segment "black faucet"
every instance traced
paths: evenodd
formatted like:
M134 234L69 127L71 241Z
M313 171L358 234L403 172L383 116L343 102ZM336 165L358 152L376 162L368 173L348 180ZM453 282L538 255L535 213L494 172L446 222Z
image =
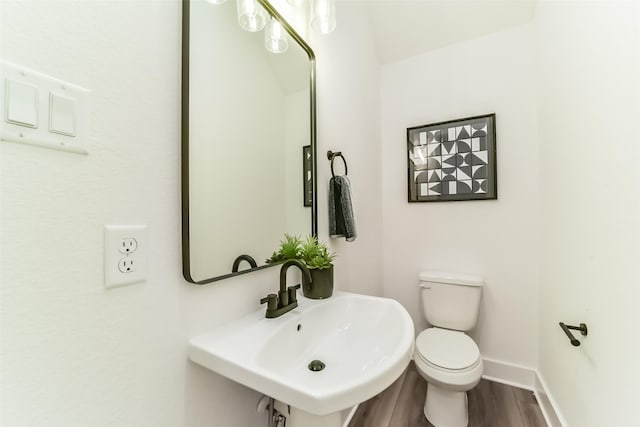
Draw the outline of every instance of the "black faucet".
M267 307L265 317L270 318L278 317L298 306L297 299L296 290L300 288L300 284L286 288L286 274L289 267L294 266L298 267L301 271L304 277L306 283L312 281L311 275L307 267L301 262L297 260L289 260L282 264L280 272L280 288L278 294L270 294L260 300L261 304L267 302Z

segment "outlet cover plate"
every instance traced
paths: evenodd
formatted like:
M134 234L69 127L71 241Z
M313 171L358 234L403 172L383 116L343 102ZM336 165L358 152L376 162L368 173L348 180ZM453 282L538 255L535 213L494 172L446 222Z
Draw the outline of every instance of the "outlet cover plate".
M105 225L104 230L104 282L105 288L115 287L142 282L146 281L147 273L147 229L146 225ZM120 262L128 257L135 262L135 270L126 272L121 271L119 267ZM123 253L122 248L124 243L127 247L131 239L135 239L135 249L133 252Z

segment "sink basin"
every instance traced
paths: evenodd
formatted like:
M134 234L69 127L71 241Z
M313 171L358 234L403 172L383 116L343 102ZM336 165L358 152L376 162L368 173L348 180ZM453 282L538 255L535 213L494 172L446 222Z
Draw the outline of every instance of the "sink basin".
M374 396L386 388L401 375L408 364L413 350L414 334L413 322L405 309L395 300L341 292L335 292L331 298L324 300L312 300L299 296L299 307L278 318L266 320L263 308L244 317L192 339L189 346L189 356L192 361L233 380L301 410L316 415L327 415L353 406ZM309 363L318 359L326 366L320 371L309 370Z

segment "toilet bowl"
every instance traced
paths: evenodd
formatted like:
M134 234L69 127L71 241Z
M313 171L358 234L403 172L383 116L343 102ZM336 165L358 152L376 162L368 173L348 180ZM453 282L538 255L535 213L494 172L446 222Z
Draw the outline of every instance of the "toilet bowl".
M428 383L424 408L424 412L429 422L438 427L466 427L468 423L468 413L466 392L476 386L480 381L483 371L483 365L479 350L474 341L462 332L443 329L433 327L425 330L417 337L414 355L414 362L418 371Z
M483 371L483 363L479 349L473 339L464 333L476 326L483 280L475 276L431 271L420 274L420 289L423 312L431 327L421 332L416 339L414 355L414 362L419 373L427 382L427 390L424 407L424 413L429 422L437 427L468 427L468 408L466 392L479 384Z

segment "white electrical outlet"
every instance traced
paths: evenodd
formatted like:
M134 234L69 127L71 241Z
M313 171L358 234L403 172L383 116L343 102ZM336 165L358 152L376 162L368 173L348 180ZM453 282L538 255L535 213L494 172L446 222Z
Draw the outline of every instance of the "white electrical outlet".
M121 240L119 247L120 252L124 254L132 253L136 251L137 247L137 243L136 239L131 237L128 237Z
M118 268L121 273L131 273L135 271L136 269L136 264L135 260L133 256L126 256L128 257L121 258L118 264Z
M104 269L105 287L107 288L142 282L146 280L147 235L146 225L135 225L131 226L113 225L105 225L104 246Z

